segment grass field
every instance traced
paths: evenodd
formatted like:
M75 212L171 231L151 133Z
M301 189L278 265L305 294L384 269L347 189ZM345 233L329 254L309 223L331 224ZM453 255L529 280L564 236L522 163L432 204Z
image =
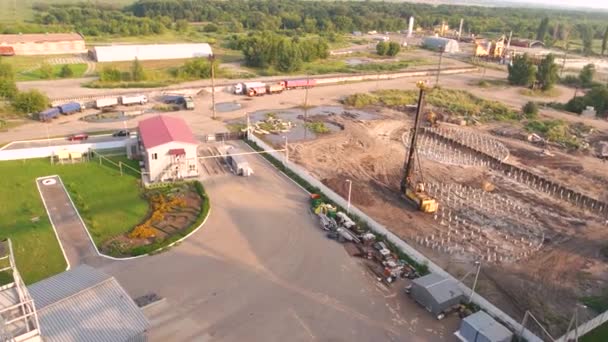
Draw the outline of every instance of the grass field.
M143 219L148 211L148 203L140 196L141 191L138 185L138 176L127 173L122 177L116 168L94 162L66 165L51 165L48 159L31 159L24 161L10 161L0 162L0 189L0 236L12 238L18 267L26 282L31 283L65 270L66 264L57 241L36 186L35 179L39 177L57 174L61 177L77 207L97 245L114 235L126 232ZM38 218L38 222L32 222L32 218ZM123 162L133 163L122 158Z
M52 58L71 57L75 57L72 55L43 55L39 56L20 56L2 57L2 63L6 63L11 65L16 74L16 81L23 81L40 80L39 67L43 62ZM74 73L73 78L77 78L83 76L87 68L87 64L70 64L71 67ZM59 72L62 66L61 64L53 65L54 74L57 79L59 76Z
M18 72L16 76L16 81L28 81L39 80L43 79L39 69L33 69L35 70ZM79 78L83 76L87 69L87 64L71 64L69 65L73 72L73 76L69 78ZM60 72L63 65L52 65L53 71L53 75L52 79L56 79L60 78Z
M608 322L601 325L588 333L582 337L580 339L581 342L591 342L608 341Z

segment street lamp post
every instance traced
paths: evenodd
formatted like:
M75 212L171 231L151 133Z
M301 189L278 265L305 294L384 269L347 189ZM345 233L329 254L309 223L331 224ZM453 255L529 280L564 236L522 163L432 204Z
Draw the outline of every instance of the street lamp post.
M348 188L347 211L348 215L350 213L351 201L352 182L350 179L349 179L347 179L346 182L347 182L349 186Z
M476 275L474 281L471 291L471 293L468 302L470 303L472 300L474 294L480 271L481 266L481 262L479 261L475 261L475 264L477 267Z
M435 87L437 87L439 82L439 77L441 70L442 57L445 51L445 47L442 48L441 47L439 52L440 52L439 56L438 67L437 71Z

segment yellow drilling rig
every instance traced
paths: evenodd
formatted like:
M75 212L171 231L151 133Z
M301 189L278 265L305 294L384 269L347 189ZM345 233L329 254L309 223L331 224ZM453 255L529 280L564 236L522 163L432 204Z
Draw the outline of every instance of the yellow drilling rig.
M414 124L412 131L409 152L405 161L404 168L404 174L401 183L401 192L404 196L415 204L420 211L427 213L432 213L436 212L438 208L438 204L437 200L428 194L425 190L423 182L422 170L418 159L418 168L420 175L420 180L415 179L415 172L417 157L416 147L419 124L424 98L424 94L426 90L426 84L420 80L417 84L419 91L419 95Z

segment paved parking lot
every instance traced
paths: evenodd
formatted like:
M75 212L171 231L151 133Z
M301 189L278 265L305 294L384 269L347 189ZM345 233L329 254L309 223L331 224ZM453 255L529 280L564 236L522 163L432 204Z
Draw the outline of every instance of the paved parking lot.
M276 171L259 156L247 156L255 174L248 178L231 175L207 178L203 182L212 201L211 213L204 227L178 246L164 253L131 261L107 262L102 268L116 277L134 298L154 291L167 300L144 311L153 324L149 334L152 341L387 341L455 341L453 334L459 322L455 316L438 322L396 288L388 289L378 284L358 260L349 256L341 245L325 238L317 225L316 218L308 211L308 195Z

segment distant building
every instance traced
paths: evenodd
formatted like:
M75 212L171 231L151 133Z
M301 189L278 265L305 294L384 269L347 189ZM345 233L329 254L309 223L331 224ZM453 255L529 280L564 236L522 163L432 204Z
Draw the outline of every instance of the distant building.
M139 122L139 135L140 143L139 150L144 162L145 172L144 182L149 183L178 180L198 176L198 167L197 152L198 142L194 137L192 132L183 119L169 116L159 115Z
M537 40L519 39L512 39L510 45L512 46L528 48L544 48L545 44L542 42Z
M147 341L147 330L150 325L140 308L135 303L114 277L110 276L87 265L81 265L75 268L30 285L28 289L36 307L42 339L47 342L62 341Z
M496 321L493 318L483 311L478 311L478 312L468 316L462 320L460 328L454 335L462 342L508 342L512 341L513 333Z
M87 52L84 39L80 34L74 33L48 33L44 34L6 34L0 35L0 50L3 55L40 55L63 54L78 54Z
M92 58L98 62L132 61L137 58L139 60L157 60L180 59L185 59L199 57L207 57L213 54L210 45L205 43L198 44L160 44L138 45L124 45L96 46L90 52Z
M449 279L434 273L432 273L413 280L410 293L412 298L434 315L438 315L455 305L458 305L464 298L464 294L453 279Z
M452 39L445 38L439 37L426 37L423 41L422 46L428 49L436 51L442 51L446 53L456 53L460 52L459 44L456 40Z

